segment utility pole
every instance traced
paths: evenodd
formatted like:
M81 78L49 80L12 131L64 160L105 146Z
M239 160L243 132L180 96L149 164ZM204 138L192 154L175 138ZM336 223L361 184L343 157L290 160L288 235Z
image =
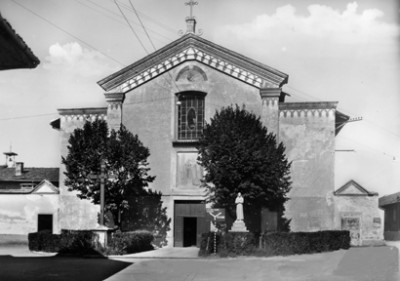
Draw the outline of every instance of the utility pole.
M105 196L105 181L107 174L106 176L105 170L106 166L104 161L102 158L101 163L100 184L100 225L104 226L104 214Z

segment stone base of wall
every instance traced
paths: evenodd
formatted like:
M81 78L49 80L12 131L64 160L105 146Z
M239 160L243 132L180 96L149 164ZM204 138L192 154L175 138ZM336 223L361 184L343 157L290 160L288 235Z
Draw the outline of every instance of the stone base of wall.
M28 243L28 236L23 234L0 234L0 248L2 244L3 245L27 245Z
M384 235L385 240L390 241L400 241L400 231L386 231L385 230Z
M385 244L386 243L382 240L362 240L362 246L384 246Z

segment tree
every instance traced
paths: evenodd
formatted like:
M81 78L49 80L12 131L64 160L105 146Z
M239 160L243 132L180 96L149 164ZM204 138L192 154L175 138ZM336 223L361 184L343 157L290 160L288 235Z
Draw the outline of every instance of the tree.
M206 174L203 184L207 191L206 197L208 202L212 202L215 206L225 208L233 216L235 206L234 202L238 192L241 192L245 200L245 219L251 226L247 225L250 230L260 231L260 212L262 207L266 207L272 210L278 210L283 207L283 203L288 199L286 195L290 189L290 164L285 155L285 148L282 143L277 144L275 135L269 133L257 116L236 105L224 108L216 112L210 123L205 125L202 137L199 141L198 149L199 153L198 162L205 170Z
M128 131L123 125L118 131L113 130L109 133L108 127L106 121L102 120L97 120L93 122L86 122L83 127L75 129L69 138L68 153L67 157L62 157L62 162L66 168L65 174L67 178L64 183L68 186L69 191L77 191L77 196L81 199L88 199L95 204L100 204L100 184L101 162L104 161L107 178L105 181L105 211L110 211L113 215L114 222L119 226L121 222L121 213L125 210L129 209L129 203L128 199L130 195L135 193L135 190L141 190L146 187L153 181L155 177L147 175L149 170L147 159L150 154L149 149L144 146L137 136Z

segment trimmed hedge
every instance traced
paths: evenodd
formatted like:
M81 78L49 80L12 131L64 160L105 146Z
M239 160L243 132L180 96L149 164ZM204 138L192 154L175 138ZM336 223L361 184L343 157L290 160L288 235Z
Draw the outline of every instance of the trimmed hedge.
M149 231L141 230L140 231L124 232L117 232L113 233L107 247L107 254L116 255L122 255L131 253L135 253L154 249L152 245L153 239L154 241L154 236Z
M62 230L60 234L53 234L47 231L32 233L28 233L29 249L32 251L57 252L61 254L82 255L87 255L98 254L98 248L99 246L96 242L97 235L91 231L81 230Z
M57 252L61 254L74 255L96 255L103 254L120 255L151 250L153 249L152 243L154 239L153 235L147 231L117 232L112 234L108 242L108 246L104 249L99 245L96 234L88 230L62 230L60 234L53 234L46 232L28 233L29 247L30 251Z
M258 256L265 256L288 255L314 253L332 251L343 249L348 249L350 246L350 236L349 231L320 231L316 232L282 232L268 233L261 236L261 241L262 247L259 249L259 240L255 235L249 232L230 232L223 234L217 232L217 254L222 257L231 256L247 256L251 255ZM213 254L214 246L214 233L211 232L202 234L202 239L199 254L201 256L207 256Z
M58 252L60 248L60 235L49 233L51 232L45 231L41 231L43 232L29 233L28 236L28 245L30 250L33 251L54 252Z
M247 255L251 255L255 252L257 245L256 239L253 233L249 232L229 232L227 233L216 233L217 253L218 255L223 257L230 256ZM211 232L202 234L202 239L201 241L199 255L202 256L207 256L214 253L214 232Z
M263 247L261 248L265 255L285 255L300 254L324 252L342 249L348 249L350 246L350 236L349 231L319 231L317 232L287 232L289 233L281 232L271 233L263 235L262 240Z

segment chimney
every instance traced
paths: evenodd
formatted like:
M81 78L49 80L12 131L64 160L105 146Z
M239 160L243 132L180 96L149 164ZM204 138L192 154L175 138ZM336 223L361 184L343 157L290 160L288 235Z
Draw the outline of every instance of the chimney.
M15 171L15 176L21 176L23 174L23 170L24 164L23 162L16 162Z
M6 156L6 164L7 168L14 168L16 166L15 157L15 156L19 154L12 152L11 153L11 149L10 152L4 152L4 153Z

